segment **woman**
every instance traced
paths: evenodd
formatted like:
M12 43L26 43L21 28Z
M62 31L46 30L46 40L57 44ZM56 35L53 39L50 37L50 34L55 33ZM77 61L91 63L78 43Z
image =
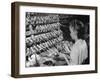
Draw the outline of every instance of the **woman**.
M88 56L87 45L85 40L84 39L84 31L85 33L84 28L84 24L79 20L75 20L77 19L71 21L69 26L70 34L71 37L75 42L72 47L70 53L70 59L69 61L66 57L66 60L69 66L70 65L75 65L82 64L82 63Z

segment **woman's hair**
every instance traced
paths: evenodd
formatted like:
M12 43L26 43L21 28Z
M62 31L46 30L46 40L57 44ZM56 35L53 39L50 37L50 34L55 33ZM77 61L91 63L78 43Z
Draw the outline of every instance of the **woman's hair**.
M77 34L79 39L84 39L85 30L84 23L82 21L75 19L73 20L69 23L69 27L71 27L78 32Z

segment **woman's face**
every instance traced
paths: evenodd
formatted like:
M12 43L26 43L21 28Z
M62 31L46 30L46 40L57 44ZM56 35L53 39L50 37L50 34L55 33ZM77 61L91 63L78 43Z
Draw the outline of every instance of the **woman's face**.
M72 29L74 28L70 26L69 28L70 32L70 35L73 40L75 40L77 35L77 31L74 29Z

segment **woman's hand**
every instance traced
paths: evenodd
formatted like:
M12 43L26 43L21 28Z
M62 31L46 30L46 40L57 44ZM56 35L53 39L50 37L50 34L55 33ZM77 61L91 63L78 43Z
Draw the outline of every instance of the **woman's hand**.
M59 53L59 57L62 58L64 58L67 64L69 64L70 60L70 56L63 53Z

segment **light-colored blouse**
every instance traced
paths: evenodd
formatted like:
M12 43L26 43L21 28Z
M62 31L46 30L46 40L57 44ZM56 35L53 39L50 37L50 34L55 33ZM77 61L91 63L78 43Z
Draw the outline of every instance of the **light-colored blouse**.
M69 65L73 65L82 64L83 61L88 57L88 53L86 41L81 39L80 39L76 41L71 50L70 55L70 60Z

